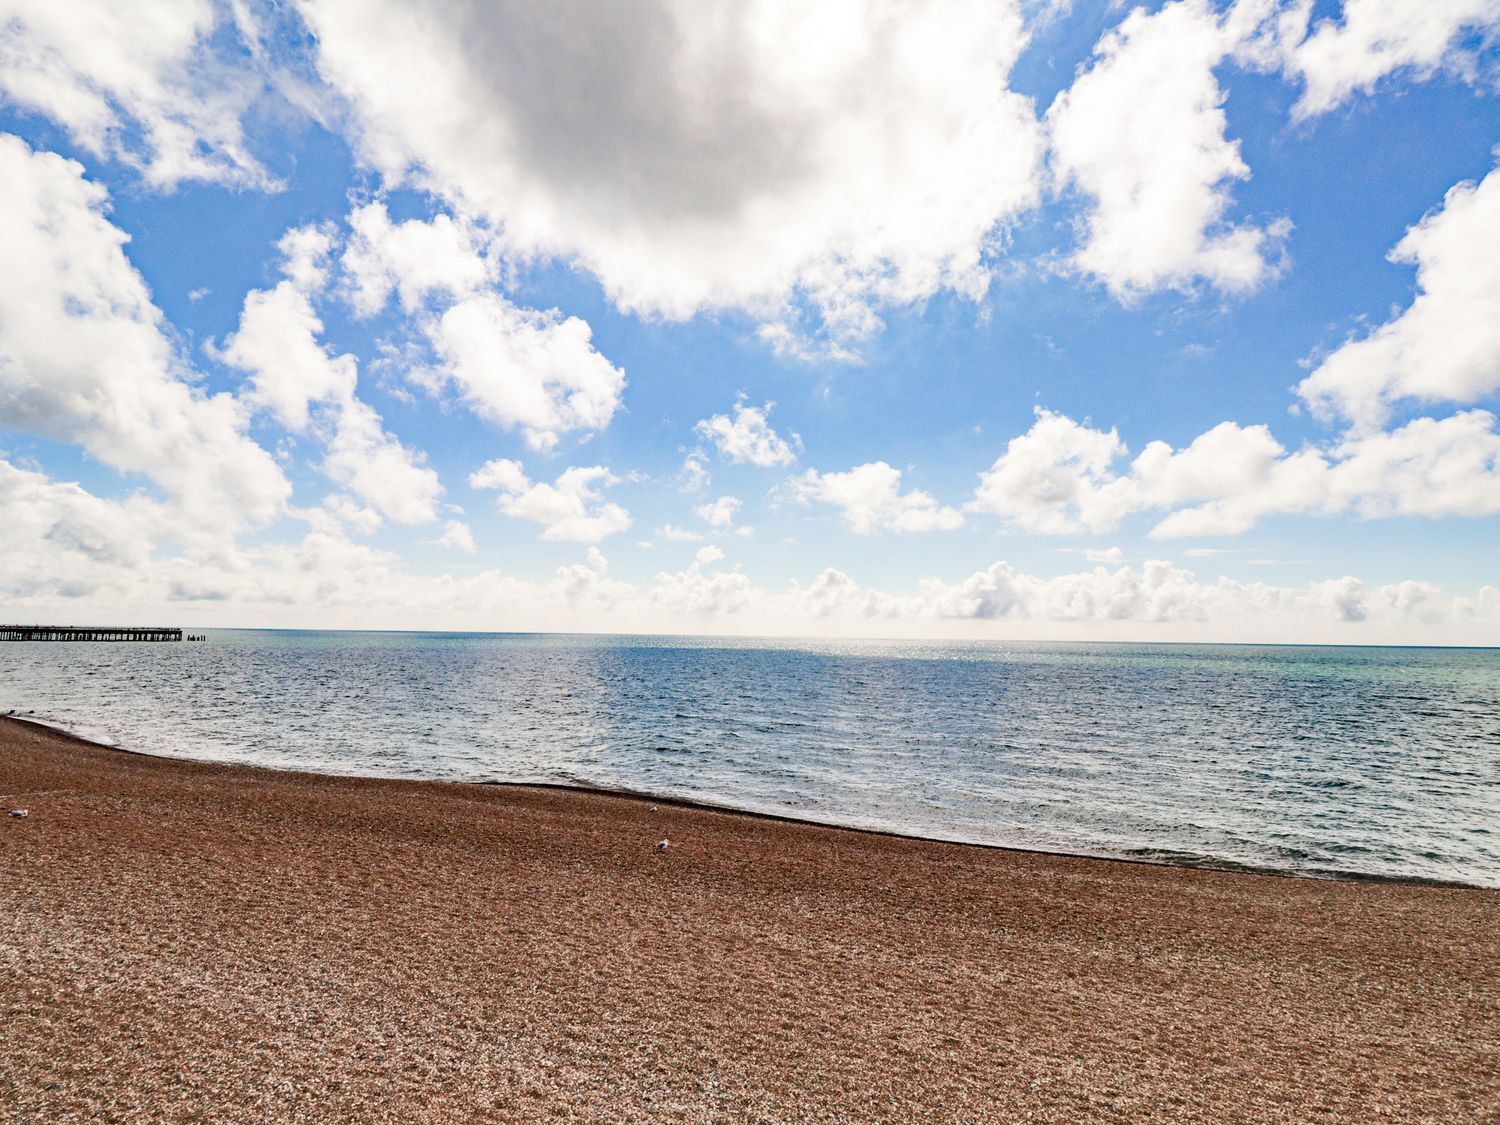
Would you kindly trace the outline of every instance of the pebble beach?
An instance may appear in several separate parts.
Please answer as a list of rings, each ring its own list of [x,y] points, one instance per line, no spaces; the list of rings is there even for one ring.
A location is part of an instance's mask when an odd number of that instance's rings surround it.
[[[0,804],[28,815],[0,820],[0,1120],[125,1120],[1045,1120],[1485,1120],[1500,1102],[1500,893],[1459,888],[1208,871],[938,843],[572,789],[343,778],[172,760],[112,750],[19,720],[0,719]]]

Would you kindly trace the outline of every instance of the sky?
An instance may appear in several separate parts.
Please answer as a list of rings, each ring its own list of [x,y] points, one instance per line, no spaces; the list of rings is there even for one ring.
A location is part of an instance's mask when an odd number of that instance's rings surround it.
[[[1176,0],[1163,4],[1028,0],[598,0],[562,5],[371,0],[0,1],[0,618],[206,626],[1410,644],[1500,644],[1500,0]]]

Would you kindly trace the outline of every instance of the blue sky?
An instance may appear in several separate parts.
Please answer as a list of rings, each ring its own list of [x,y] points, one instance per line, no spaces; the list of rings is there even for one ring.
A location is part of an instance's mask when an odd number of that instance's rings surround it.
[[[189,624],[1460,643],[1500,640],[1500,171],[1494,0],[1109,4],[601,4],[570,13],[312,0],[276,8],[173,0],[131,7],[8,2],[0,38],[0,185],[8,273],[0,297],[0,614],[17,619],[168,619]]]

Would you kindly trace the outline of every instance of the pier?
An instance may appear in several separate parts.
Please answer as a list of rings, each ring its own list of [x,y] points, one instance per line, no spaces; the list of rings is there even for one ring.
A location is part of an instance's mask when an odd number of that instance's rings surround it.
[[[137,642],[179,642],[183,640],[182,628],[156,627],[90,627],[35,625],[0,625],[0,640],[9,641]]]

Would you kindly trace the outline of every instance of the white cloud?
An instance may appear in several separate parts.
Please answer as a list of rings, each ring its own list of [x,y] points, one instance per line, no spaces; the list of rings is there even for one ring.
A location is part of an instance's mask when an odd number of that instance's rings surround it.
[[[659,529],[658,534],[669,541],[692,542],[702,541],[703,535],[699,533],[678,527],[669,523]]]
[[[305,520],[313,530],[342,535],[344,525],[363,535],[372,534],[379,529],[384,521],[381,513],[343,493],[336,493],[326,497],[319,508],[293,510],[293,514]]]
[[[810,470],[789,482],[792,495],[803,502],[818,501],[836,506],[849,527],[858,534],[866,535],[884,531],[917,532],[954,529],[962,525],[964,516],[956,509],[942,505],[928,493],[917,490],[901,493],[902,472],[881,461],[858,466],[846,472],[824,473]]]
[[[318,341],[324,327],[306,294],[288,279],[269,290],[251,291],[246,297],[237,330],[217,354],[218,359],[251,374],[243,398],[252,405],[271,410],[282,425],[295,432],[304,432],[311,422],[309,408],[314,403],[352,398],[357,380],[357,362],[352,355],[331,356]]]
[[[287,279],[272,289],[247,293],[238,328],[216,355],[224,362],[251,373],[244,400],[272,411],[285,427],[299,433],[310,428],[314,404],[329,405],[319,429],[326,445],[323,471],[381,515],[402,524],[434,521],[442,490],[435,472],[423,464],[425,458],[385,431],[379,414],[356,396],[357,364],[353,355],[332,356],[318,340],[324,325],[313,309],[310,295],[327,283],[326,260],[332,249],[331,237],[319,228],[295,228],[278,242]]]
[[[383,428],[380,416],[364,402],[351,397],[339,403],[331,437],[327,443],[323,467],[330,477],[388,518],[401,524],[427,523],[437,518],[437,506],[443,490],[434,471],[424,465],[425,456],[406,447]]]
[[[115,470],[145,474],[194,514],[192,524],[202,526],[266,521],[279,513],[291,489],[270,456],[245,434],[244,409],[229,395],[207,395],[192,384],[194,374],[174,348],[146,286],[123,252],[127,236],[106,220],[107,199],[103,188],[84,179],[80,165],[47,152],[33,152],[17,138],[0,135],[0,243],[5,249],[5,269],[0,272],[0,418],[5,426],[80,446]]]
[[[730,461],[768,467],[790,464],[797,457],[792,444],[781,437],[769,425],[767,417],[774,404],[769,402],[763,407],[747,406],[742,394],[733,407],[733,415],[717,414],[696,424],[695,432],[715,445],[721,455]],[[791,439],[800,446],[800,439],[794,432]]]
[[[1288,453],[1265,427],[1222,422],[1180,450],[1160,441],[1149,443],[1123,473],[1114,466],[1128,451],[1113,430],[1104,432],[1042,410],[1029,433],[1013,440],[991,469],[983,473],[970,509],[999,515],[1022,529],[1049,534],[1113,531],[1131,513],[1154,510],[1169,512],[1150,531],[1153,538],[1240,534],[1272,514],[1354,515],[1360,518],[1474,516],[1500,513],[1500,438],[1493,414],[1475,409],[1442,420],[1418,419],[1389,433],[1350,436],[1323,450],[1312,446]]]
[[[592,271],[621,309],[682,319],[705,308],[738,307],[780,321],[789,299],[809,299],[835,336],[857,335],[872,328],[871,305],[917,302],[943,288],[978,296],[988,279],[981,261],[992,231],[1035,201],[1039,139],[1031,103],[1007,88],[1006,75],[1026,41],[1020,6],[1008,0],[898,1],[875,8],[757,0],[726,16],[714,6],[658,0],[527,11],[466,0],[419,16],[395,1],[303,0],[300,6],[316,34],[321,72],[350,102],[362,157],[393,182],[414,182],[491,221],[510,257],[559,257]]]
[[[624,373],[593,349],[589,324],[577,318],[519,308],[498,294],[490,293],[464,299],[444,312],[431,330],[431,341],[446,365],[442,373],[457,385],[466,401],[482,416],[505,428],[520,428],[531,447],[544,451],[554,448],[562,434],[574,430],[597,430],[606,426],[619,406],[625,383]]]
[[[299,291],[310,295],[320,292],[329,281],[329,261],[336,247],[336,241],[332,224],[306,224],[287,230],[278,241],[277,248],[282,256],[281,271]]]
[[[703,451],[694,449],[686,455],[678,475],[681,491],[688,492],[698,492],[708,488],[712,481],[711,476],[707,469],[707,459]]]
[[[1163,562],[1047,577],[1025,574],[1001,561],[953,582],[934,578],[905,593],[863,587],[839,569],[828,567],[808,586],[771,594],[738,570],[723,570],[719,550],[706,547],[683,572],[660,572],[649,587],[609,579],[605,557],[591,548],[586,563],[561,566],[549,580],[533,581],[490,571],[462,578],[406,574],[391,554],[346,539],[335,523],[317,526],[299,542],[270,544],[224,557],[191,551],[167,555],[160,546],[175,534],[172,510],[143,496],[108,501],[0,459],[0,597],[20,616],[86,615],[109,619],[123,605],[181,620],[358,628],[377,620],[391,627],[472,629],[478,625],[531,628],[708,629],[925,636],[1042,636],[1474,643],[1491,639],[1500,620],[1500,587],[1486,586],[1467,596],[1452,597],[1416,578],[1371,587],[1352,575],[1318,580],[1299,588],[1203,579]],[[512,480],[515,474],[501,468],[493,479]]]
[[[469,478],[470,487],[500,491],[499,508],[505,514],[543,525],[542,539],[593,543],[628,529],[632,522],[628,512],[619,504],[605,501],[600,490],[618,482],[618,478],[601,466],[569,468],[560,475],[554,484],[534,483],[526,476],[521,465],[514,460],[498,459],[479,467]]]
[[[605,428],[620,405],[625,376],[592,347],[590,326],[582,319],[517,307],[499,291],[499,264],[489,256],[485,232],[448,214],[393,224],[383,201],[356,208],[349,217],[352,234],[342,257],[345,294],[357,316],[370,317],[380,312],[395,294],[414,331],[427,341],[438,362],[409,365],[408,377],[434,394],[451,383],[475,412],[502,428],[520,429],[533,449],[551,450],[565,432]]]
[[[470,554],[475,554],[476,547],[470,527],[464,522],[457,520],[448,520],[445,525],[444,533],[437,541],[438,545],[461,551]]]
[[[368,317],[377,314],[396,292],[402,309],[408,313],[420,311],[431,296],[439,293],[452,301],[477,293],[494,280],[493,269],[480,252],[478,235],[447,214],[439,214],[429,221],[413,220],[393,224],[384,202],[375,202],[357,208],[349,214],[351,235],[341,261],[349,284],[349,300],[357,314]]]
[[[1227,421],[1198,436],[1180,451],[1161,441],[1150,442],[1137,458],[1119,489],[1133,508],[1178,508],[1151,530],[1152,537],[1235,535],[1249,529],[1265,515],[1281,512],[1327,511],[1331,503],[1328,459],[1319,451],[1307,448],[1289,455],[1264,425],[1244,427]]]
[[[1007,449],[984,474],[968,509],[1000,515],[1020,529],[1047,534],[1067,534],[1084,530],[1100,532],[1113,530],[1128,507],[1128,501],[1118,493],[1112,465],[1127,449],[1114,429],[1102,432],[1055,413],[1038,408],[1036,421],[1028,432],[1009,441]]]
[[[828,567],[803,591],[795,583],[788,598],[799,612],[814,618],[852,619],[867,618],[893,619],[917,614],[920,610],[920,600],[912,597],[903,598],[860,586],[854,579],[836,568]]]
[[[1233,622],[1243,626],[1258,620],[1284,628],[1296,620],[1324,629],[1355,623],[1419,626],[1463,616],[1467,609],[1457,601],[1445,602],[1436,586],[1409,580],[1368,590],[1358,578],[1347,577],[1311,583],[1302,589],[1239,582],[1226,578],[1207,583],[1165,561],[1149,561],[1139,569],[1098,567],[1089,572],[1045,579],[1016,572],[1003,561],[952,585],[934,581],[925,584],[920,611],[951,618],[1102,624],[1140,622],[1209,626]]]
[[[1305,89],[1293,112],[1303,118],[1331,111],[1357,93],[1370,93],[1381,78],[1399,70],[1411,70],[1417,78],[1426,78],[1442,68],[1468,74],[1475,66],[1475,51],[1463,48],[1464,35],[1481,31],[1491,42],[1500,23],[1500,4],[1493,0],[1344,0],[1340,19],[1322,19],[1306,39],[1287,50],[1285,70],[1305,82]]]
[[[468,481],[470,487],[477,489],[492,489],[510,493],[522,492],[529,487],[529,481],[520,462],[508,459],[498,459],[487,462],[470,474]]]
[[[1087,561],[1097,563],[1117,564],[1123,562],[1125,556],[1123,550],[1117,546],[1106,548],[1058,548],[1059,553],[1078,554]]]
[[[116,157],[138,168],[147,182],[161,188],[196,179],[255,187],[273,187],[273,180],[247,149],[240,117],[261,92],[263,83],[250,71],[226,65],[211,44],[212,37],[233,37],[237,29],[210,0],[156,0],[148,5],[118,3],[113,0],[70,0],[63,4],[37,0],[0,0],[0,97],[55,119],[78,145],[97,157]]]
[[[681,572],[657,572],[656,585],[649,593],[650,604],[659,612],[692,617],[726,616],[736,614],[763,597],[763,593],[754,588],[748,577],[738,571],[720,570],[705,574],[705,568],[724,559],[724,553],[718,547],[708,546],[699,550],[690,566]]]
[[[1325,510],[1350,511],[1366,519],[1399,516],[1488,516],[1500,511],[1500,436],[1493,413],[1473,409],[1442,419],[1419,418],[1389,433],[1350,438],[1334,448],[1330,456],[1329,483],[1330,502]]]
[[[1312,582],[1301,589],[1229,580],[1205,581],[1165,561],[1147,561],[1139,570],[1125,566],[1047,577],[1022,573],[1003,560],[952,583],[930,578],[913,594],[895,594],[861,586],[844,572],[829,567],[806,590],[797,586],[757,611],[839,621],[847,627],[865,619],[879,636],[905,631],[921,620],[983,626],[963,631],[966,636],[1076,636],[1257,637],[1344,638],[1437,635],[1432,631],[1470,628],[1500,621],[1500,588],[1482,587],[1475,598],[1448,598],[1431,583],[1408,580],[1371,589],[1353,576]]]
[[[1177,0],[1152,13],[1138,7],[1097,43],[1095,60],[1047,110],[1053,172],[1061,183],[1074,185],[1093,200],[1083,228],[1083,242],[1072,260],[1078,269],[1103,281],[1118,298],[1127,299],[1163,287],[1186,289],[1201,281],[1228,292],[1254,290],[1276,271],[1270,260],[1291,228],[1282,220],[1263,227],[1225,222],[1232,199],[1228,184],[1250,176],[1236,142],[1225,137],[1224,93],[1213,71],[1242,41],[1244,20],[1231,15],[1222,20],[1205,0]]]
[[[952,585],[930,580],[923,589],[926,610],[942,617],[958,618],[1120,621],[1138,616],[1154,621],[1195,614],[1194,600],[1182,595],[1192,593],[1191,576],[1161,563],[1148,563],[1140,576],[1126,566],[1112,572],[1101,567],[1093,571],[1047,579],[1016,573],[1008,563],[999,562]]]
[[[150,565],[156,537],[171,525],[170,515],[157,503],[138,496],[116,503],[95,497],[76,484],[52,482],[42,473],[21,469],[0,458],[0,521],[6,529],[0,540],[0,595],[16,598],[43,596],[76,597],[95,592],[103,585],[112,587],[116,575]]]
[[[732,530],[736,516],[742,506],[742,502],[737,498],[732,496],[723,496],[714,501],[695,508],[695,513],[713,528],[720,530]]]
[[[1370,334],[1337,347],[1297,388],[1297,392],[1320,415],[1342,414],[1366,429],[1383,423],[1394,402],[1407,398],[1423,402],[1473,402],[1500,389],[1500,256],[1493,251],[1500,242],[1500,173],[1497,169],[1478,184],[1463,182],[1449,190],[1443,203],[1408,231],[1390,254],[1392,262],[1416,265],[1417,296],[1403,312]]]

